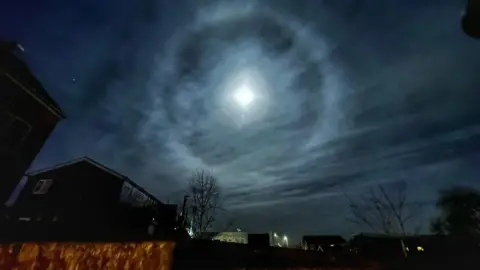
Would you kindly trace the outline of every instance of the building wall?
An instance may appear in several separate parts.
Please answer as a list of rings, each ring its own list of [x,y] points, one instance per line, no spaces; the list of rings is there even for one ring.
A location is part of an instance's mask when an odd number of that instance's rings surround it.
[[[72,234],[72,230],[82,231],[92,233],[99,233],[112,230],[112,222],[116,213],[111,210],[117,207],[123,181],[115,176],[105,172],[85,162],[75,164],[29,177],[27,183],[19,195],[9,215],[10,220],[15,221],[22,219],[29,218],[28,223],[33,225],[41,223],[62,224],[70,231],[59,231],[58,234]],[[34,194],[33,191],[37,183],[42,179],[54,181],[46,194]]]
[[[155,205],[159,204],[158,200],[149,195],[130,182],[129,181],[125,181],[122,186],[122,190],[120,196],[120,201],[123,203],[127,203],[132,205],[133,206],[139,206],[137,207]]]
[[[260,234],[256,233],[258,234],[248,234],[248,244],[253,247],[259,248],[263,248],[270,247],[272,244],[272,236],[270,233],[266,233]]]
[[[119,199],[120,207],[119,207],[115,218],[120,229],[131,232],[136,231],[140,234],[145,233],[144,229],[148,227],[148,233],[150,237],[164,236],[170,234],[175,227],[180,227],[177,218],[177,205],[169,204],[163,204],[147,192],[141,188],[129,181],[125,181],[122,186],[122,190]]]
[[[29,167],[41,149],[46,140],[57,124],[60,118],[50,111],[22,89],[22,87],[34,90],[18,79],[16,83],[10,78],[15,78],[16,74],[10,74],[0,66],[0,161],[2,165],[2,176],[0,192],[0,199],[2,204],[6,202],[25,172]]]
[[[57,168],[30,176],[25,186],[19,195],[9,214],[9,223],[13,225],[8,234],[14,239],[37,240],[43,235],[49,236],[46,240],[64,239],[69,240],[99,240],[138,239],[146,237],[153,239],[158,236],[164,237],[173,234],[176,220],[176,205],[165,205],[157,201],[154,205],[149,203],[153,197],[148,194],[139,195],[135,192],[144,191],[139,187],[132,189],[132,185],[124,185],[128,180],[122,176],[118,176],[97,167],[86,161],[80,162]],[[46,194],[34,194],[35,187],[41,180],[51,180],[53,181]],[[125,186],[130,187],[130,192],[125,193]],[[148,229],[155,225],[154,230]]]
[[[211,240],[215,240],[225,242],[236,243],[247,244],[248,242],[248,233],[244,232],[222,232],[220,233]]]
[[[173,257],[174,243],[170,242],[134,242],[132,243],[24,243],[6,244],[0,245],[0,269],[158,269],[167,270],[172,269]]]

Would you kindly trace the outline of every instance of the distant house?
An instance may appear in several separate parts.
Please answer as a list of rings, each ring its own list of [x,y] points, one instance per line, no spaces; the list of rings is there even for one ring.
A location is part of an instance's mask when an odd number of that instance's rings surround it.
[[[248,233],[246,232],[204,232],[197,238],[204,240],[208,240],[224,242],[232,243],[247,244],[248,242]]]
[[[397,235],[375,234],[362,233],[355,236],[351,241],[351,248],[355,250],[357,254],[368,257],[385,259],[399,257],[449,256],[456,254],[466,254],[473,252],[478,254],[480,251],[480,238],[471,236],[463,237],[439,235]]]
[[[355,235],[350,242],[352,249],[354,249],[357,254],[368,257],[375,258],[400,258],[406,256],[407,248],[403,239],[404,236],[400,235],[374,234],[372,233],[363,233]]]
[[[271,246],[271,237],[270,233],[259,233],[255,234],[248,234],[248,240],[247,238],[248,245],[254,248],[267,248]]]
[[[332,249],[332,248],[342,246],[346,244],[346,240],[342,237],[337,235],[305,235],[307,236],[303,236],[302,241],[307,250],[314,251],[324,251]]]
[[[114,240],[131,239],[146,239],[171,237],[176,226],[177,210],[176,205],[170,205],[162,203],[127,177],[89,158],[84,157],[28,174],[28,181],[18,197],[8,218],[15,228],[15,239],[36,240],[49,236],[46,240],[57,239],[71,240],[75,239],[92,241],[98,239]]]
[[[20,48],[16,43],[12,43],[0,41],[0,162],[2,170],[0,184],[0,202],[2,207],[8,199],[30,165],[59,121],[64,118],[64,114],[59,107],[28,68],[27,64],[20,58]]]
[[[243,244],[247,244],[248,242],[248,233],[246,232],[220,232],[215,235],[212,239],[213,240],[225,242],[236,243]]]

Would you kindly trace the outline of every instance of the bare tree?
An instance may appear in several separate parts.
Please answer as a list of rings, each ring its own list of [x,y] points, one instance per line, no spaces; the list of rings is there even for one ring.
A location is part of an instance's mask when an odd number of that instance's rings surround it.
[[[217,212],[221,209],[220,204],[220,192],[217,183],[217,179],[210,173],[202,170],[196,172],[191,179],[189,184],[188,193],[189,200],[188,207],[188,214],[191,221],[191,225],[193,237],[198,238],[202,236],[212,225],[215,221]]]
[[[364,194],[356,201],[347,196],[351,213],[350,221],[356,224],[368,226],[372,231],[388,234],[397,234],[406,235],[408,231],[407,225],[420,211],[420,204],[415,204],[407,203],[406,183],[402,181],[388,190],[381,185],[375,188],[371,188],[368,192]]]
[[[234,218],[230,218],[225,222],[225,226],[224,224],[222,231],[225,232],[227,232],[231,230],[231,228],[232,230],[235,224],[235,220]]]

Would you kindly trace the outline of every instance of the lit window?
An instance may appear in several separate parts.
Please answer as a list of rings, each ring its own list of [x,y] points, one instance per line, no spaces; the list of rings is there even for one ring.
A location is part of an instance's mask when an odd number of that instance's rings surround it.
[[[53,180],[49,179],[41,179],[43,180],[39,180],[35,186],[33,192],[33,194],[43,194],[47,193],[49,189],[53,182]]]
[[[424,248],[421,246],[417,246],[417,251],[424,251]]]

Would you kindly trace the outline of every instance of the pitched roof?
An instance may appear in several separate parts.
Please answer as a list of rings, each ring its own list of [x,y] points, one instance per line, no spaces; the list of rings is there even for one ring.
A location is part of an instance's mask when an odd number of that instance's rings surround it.
[[[53,98],[49,94],[24,61],[14,53],[13,49],[17,44],[13,42],[0,41],[0,60],[1,58],[0,66],[6,69],[5,71],[5,75],[24,90],[36,96],[43,103],[53,110],[59,117],[64,118],[65,116],[63,112]]]
[[[122,180],[127,182],[146,195],[160,204],[163,205],[157,198],[148,192],[143,188],[126,176],[121,174],[114,170],[105,166],[98,162],[88,157],[82,157],[65,162],[49,167],[29,172],[27,172],[27,176],[33,176],[41,174],[46,172],[55,170],[82,162],[86,162]]]
[[[342,237],[338,235],[307,235],[303,236],[302,240],[310,244],[323,244],[327,245],[334,244],[339,244],[346,243],[346,240]]]
[[[221,233],[219,232],[203,232],[202,234],[201,232],[200,238],[203,239],[212,239],[219,235]]]
[[[355,235],[355,237],[360,237],[376,239],[401,239],[399,238],[406,239],[419,239],[434,238],[438,238],[438,235],[432,234],[421,234],[417,235],[411,234],[404,235],[400,234],[388,234],[368,233],[363,233]]]
[[[410,235],[397,234],[393,234],[375,233],[360,233],[355,235],[356,236],[358,236],[372,238],[404,238],[409,236]]]

